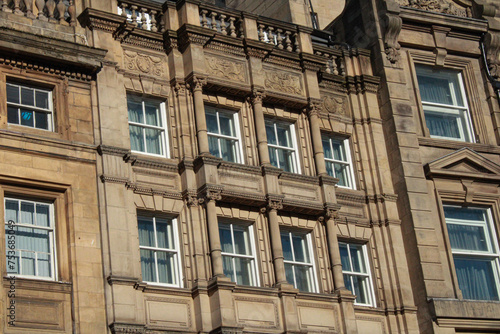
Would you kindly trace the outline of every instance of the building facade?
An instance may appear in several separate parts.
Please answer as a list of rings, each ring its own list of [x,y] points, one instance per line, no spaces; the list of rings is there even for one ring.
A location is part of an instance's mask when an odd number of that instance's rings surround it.
[[[499,210],[498,97],[494,87],[499,74],[500,9],[478,0],[401,1],[340,1],[330,8],[326,1],[227,2],[225,6],[190,0],[174,1],[119,0],[99,1],[3,1],[0,13],[0,153],[0,192],[4,198],[5,240],[1,333],[480,333],[500,330]]]

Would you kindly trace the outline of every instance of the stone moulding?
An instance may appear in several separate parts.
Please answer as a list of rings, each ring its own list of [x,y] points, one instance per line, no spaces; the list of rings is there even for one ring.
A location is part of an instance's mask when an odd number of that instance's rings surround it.
[[[463,4],[459,4],[459,1],[451,0],[395,0],[402,6],[404,6],[417,9],[434,12],[451,15],[462,17],[472,17],[471,6],[464,6]]]

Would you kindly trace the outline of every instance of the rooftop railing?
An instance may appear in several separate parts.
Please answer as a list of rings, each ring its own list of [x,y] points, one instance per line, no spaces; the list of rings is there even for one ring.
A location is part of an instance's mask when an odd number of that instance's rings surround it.
[[[229,11],[221,9],[212,9],[212,8],[200,5],[200,26],[216,31],[224,35],[227,35],[233,37],[242,37],[243,33],[241,30],[241,23],[240,19],[238,15]]]
[[[1,0],[1,11],[6,12],[11,12],[17,15],[24,16],[33,19],[37,19],[41,21],[46,21],[65,25],[76,26],[76,9],[73,0]]]
[[[154,32],[161,32],[164,30],[163,23],[161,18],[162,14],[161,6],[156,6],[150,3],[144,3],[140,1],[134,0],[118,0],[118,14],[123,16],[129,22],[137,26],[138,28]]]
[[[288,27],[285,25],[280,24],[272,23],[265,19],[257,20],[258,34],[258,39],[262,42],[273,44],[279,49],[286,50],[292,52],[300,52],[300,47],[298,42],[298,38],[295,26]]]

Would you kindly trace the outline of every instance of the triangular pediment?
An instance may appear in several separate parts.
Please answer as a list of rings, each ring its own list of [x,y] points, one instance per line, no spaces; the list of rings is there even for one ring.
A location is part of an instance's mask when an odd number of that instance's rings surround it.
[[[468,148],[463,148],[457,151],[430,162],[425,168],[427,175],[433,177],[438,175],[445,176],[465,177],[470,178],[477,178],[496,179],[500,180],[500,165],[497,164],[476,152]]]

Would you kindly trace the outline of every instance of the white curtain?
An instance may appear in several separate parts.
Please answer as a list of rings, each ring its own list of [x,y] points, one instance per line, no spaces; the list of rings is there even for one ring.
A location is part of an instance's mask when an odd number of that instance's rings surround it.
[[[459,286],[465,299],[482,300],[499,300],[498,291],[494,280],[493,269],[493,265],[492,261],[460,258],[455,256],[454,260]]]

